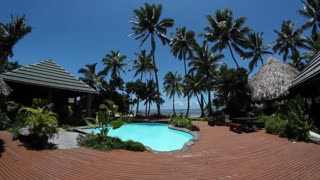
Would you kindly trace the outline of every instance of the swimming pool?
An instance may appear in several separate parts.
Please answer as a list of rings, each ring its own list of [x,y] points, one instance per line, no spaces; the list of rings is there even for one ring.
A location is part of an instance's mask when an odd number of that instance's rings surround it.
[[[193,135],[189,133],[181,131],[168,128],[168,124],[156,123],[128,123],[130,124],[125,124],[119,128],[114,131],[111,127],[107,135],[114,137],[118,137],[124,141],[129,140],[138,141],[156,151],[172,151],[181,149],[187,141],[193,139]],[[97,128],[86,128],[85,131],[88,132],[94,132],[99,133],[101,129]]]

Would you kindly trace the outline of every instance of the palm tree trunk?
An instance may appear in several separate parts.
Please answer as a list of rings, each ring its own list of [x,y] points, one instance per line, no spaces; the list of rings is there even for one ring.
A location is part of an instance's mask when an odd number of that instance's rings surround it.
[[[161,113],[160,110],[160,92],[159,88],[158,73],[157,75],[158,70],[155,63],[155,56],[153,53],[153,61],[155,69],[154,72],[155,72],[155,76],[157,87],[157,98],[156,102],[157,108],[157,113],[160,118]]]
[[[188,118],[190,109],[190,96],[188,93],[187,100],[187,107],[186,118]]]
[[[157,102],[156,100],[157,110],[158,116],[160,117],[161,112],[160,111],[160,91],[159,87],[158,74],[157,75],[158,70],[156,65],[155,56],[155,51],[156,47],[155,42],[154,35],[152,32],[151,37],[151,47],[152,45],[151,51],[154,67],[154,72],[156,80],[157,88]]]
[[[151,104],[151,100],[149,103],[148,116],[150,116],[150,112]]]
[[[237,67],[238,70],[239,68],[239,66],[234,56],[233,52],[229,43],[228,41],[227,44],[232,57]]]
[[[148,114],[148,103],[146,99],[146,103],[145,101],[146,105],[146,109],[145,114],[146,118],[148,116],[147,112]]]
[[[176,116],[175,105],[174,101],[175,103],[175,97],[173,95],[173,110],[174,116]]]
[[[201,101],[200,105],[201,111],[201,117],[204,117],[205,116],[204,109],[204,101],[203,103],[204,99],[203,94],[201,94]]]
[[[208,106],[207,104],[208,108],[208,112],[209,112],[208,116],[212,116],[213,112],[212,113],[211,100],[211,93],[210,88],[207,89],[208,93]]]
[[[190,105],[190,96],[188,93],[187,100],[187,106],[186,119],[189,115]],[[185,78],[187,74],[186,60],[184,57],[184,64]]]
[[[140,99],[138,96],[137,101],[136,114],[137,115],[139,109],[139,105]],[[142,82],[143,75],[143,71],[141,74],[140,81]]]

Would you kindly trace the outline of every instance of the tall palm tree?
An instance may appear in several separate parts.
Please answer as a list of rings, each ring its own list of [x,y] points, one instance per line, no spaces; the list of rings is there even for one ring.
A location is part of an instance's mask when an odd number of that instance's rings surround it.
[[[80,77],[80,81],[81,80],[96,90],[100,87],[102,79],[103,79],[103,75],[101,73],[97,73],[96,71],[96,67],[97,63],[93,63],[95,64],[89,64],[85,65],[85,68],[82,68],[78,70],[78,74],[79,73],[83,75],[83,77]]]
[[[11,22],[6,24],[4,24],[0,23],[0,65],[3,65],[7,63],[8,59],[8,57],[13,57],[14,53],[13,52],[14,45],[26,35],[30,33],[32,29],[31,27],[26,25],[25,22],[25,16],[17,16],[15,19],[12,15],[11,18]]]
[[[266,45],[263,44],[263,33],[261,33],[249,32],[247,38],[247,49],[251,50],[246,52],[245,51],[242,55],[242,58],[246,59],[250,59],[249,66],[250,71],[252,71],[255,66],[256,68],[259,58],[261,62],[261,64],[263,64],[263,60],[262,55],[269,54],[273,54],[272,52],[268,51],[267,51],[271,46],[271,44],[270,43]]]
[[[234,20],[231,9],[225,9],[223,11],[219,10],[215,11],[215,17],[210,16],[212,15],[207,15],[207,19],[210,26],[204,27],[206,32],[204,35],[208,41],[215,43],[211,50],[217,50],[221,51],[226,48],[228,48],[235,63],[238,69],[239,67],[238,63],[234,57],[233,48],[239,54],[243,53],[240,47],[245,47],[246,45],[245,35],[250,32],[250,28],[247,26],[243,27],[247,17],[242,17]]]
[[[281,31],[275,30],[274,31],[278,36],[276,43],[273,48],[273,50],[275,53],[279,52],[279,54],[283,54],[283,60],[286,60],[289,54],[289,51],[291,51],[291,56],[292,56],[298,52],[298,48],[303,48],[307,49],[309,47],[305,44],[307,40],[307,38],[306,37],[302,35],[302,29],[299,29],[295,30],[295,23],[289,20],[285,21],[283,21],[281,27]],[[300,62],[294,62],[297,66]]]
[[[105,66],[104,70],[103,71],[107,76],[110,71],[111,71],[111,76],[114,80],[115,79],[118,77],[120,77],[120,73],[122,72],[125,73],[124,66],[127,64],[123,62],[126,58],[126,56],[125,55],[121,55],[119,51],[115,51],[111,50],[110,53],[105,56],[102,60],[102,61]]]
[[[181,27],[183,28],[178,28],[176,29],[176,33],[173,33],[171,34],[175,37],[171,40],[170,44],[171,48],[171,51],[176,58],[178,57],[179,61],[183,59],[184,65],[185,77],[187,74],[187,72],[186,59],[191,57],[192,55],[192,49],[193,47],[196,43],[195,37],[195,33],[192,31],[187,31],[186,27]],[[190,97],[188,94],[187,99],[187,109],[186,116],[187,118],[189,114],[190,104]]]
[[[302,1],[304,5],[303,9],[298,10],[298,13],[305,17],[309,19],[302,27],[302,29],[306,29],[312,27],[312,33],[316,33],[318,28],[320,28],[320,1],[318,0],[309,0],[305,1]]]
[[[198,45],[195,48],[195,53],[190,62],[191,67],[190,72],[195,72],[204,79],[205,79],[204,86],[206,89],[208,96],[208,108],[209,116],[212,116],[213,113],[212,108],[211,98],[212,82],[214,74],[216,70],[216,69],[220,63],[218,61],[223,58],[224,58],[224,54],[218,54],[216,55],[211,52],[208,47],[207,41],[204,41],[202,46]]]
[[[134,60],[133,61],[133,65],[130,69],[130,71],[132,70],[136,70],[135,71],[134,77],[135,77],[140,74],[140,81],[142,82],[143,75],[149,73],[153,72],[154,70],[154,66],[151,57],[147,55],[146,50],[141,50],[141,52],[140,53],[136,53],[134,54],[138,57]],[[136,115],[139,109],[139,103],[140,99],[138,98],[137,100]]]
[[[158,70],[156,64],[155,56],[156,44],[156,36],[160,39],[164,45],[170,41],[166,36],[167,28],[173,27],[174,20],[169,18],[165,18],[160,21],[160,17],[162,12],[162,5],[160,4],[158,5],[145,3],[145,6],[134,10],[134,14],[135,20],[129,22],[133,24],[132,28],[133,32],[128,36],[134,35],[136,40],[141,40],[141,47],[147,39],[150,38],[151,46],[151,50],[150,55],[152,56],[154,67],[154,71],[157,87],[157,94],[158,98],[157,105],[158,116],[160,116],[160,93],[158,77]]]
[[[169,95],[170,100],[172,97],[173,103],[173,108],[174,116],[176,116],[175,105],[175,95],[179,95],[177,96],[180,97],[182,93],[182,78],[180,74],[177,74],[177,72],[173,73],[172,72],[168,72],[165,76],[164,78],[163,87],[163,92],[164,92],[168,95]]]

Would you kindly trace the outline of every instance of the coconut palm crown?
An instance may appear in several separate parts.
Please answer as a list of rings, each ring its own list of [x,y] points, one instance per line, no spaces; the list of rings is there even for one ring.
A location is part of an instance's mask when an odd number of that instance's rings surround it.
[[[250,30],[249,26],[244,26],[245,20],[246,22],[246,17],[241,17],[234,20],[231,9],[225,9],[223,10],[217,10],[215,13],[215,17],[211,16],[212,15],[207,15],[207,20],[209,21],[209,25],[204,29],[206,32],[204,35],[208,41],[215,43],[211,50],[215,51],[217,50],[221,51],[226,48],[228,48],[231,54],[233,60],[238,68],[239,68],[238,62],[236,60],[232,49],[234,49],[237,53],[242,54],[243,52],[240,47],[246,47],[246,41],[245,36]]]
[[[4,24],[0,23],[0,56],[1,62],[0,60],[0,65],[3,65],[7,63],[8,59],[8,57],[13,57],[14,53],[13,52],[14,45],[19,41],[26,35],[30,33],[32,29],[31,27],[26,25],[25,22],[25,16],[17,16],[15,19],[12,15],[11,18],[11,22],[6,24]]]

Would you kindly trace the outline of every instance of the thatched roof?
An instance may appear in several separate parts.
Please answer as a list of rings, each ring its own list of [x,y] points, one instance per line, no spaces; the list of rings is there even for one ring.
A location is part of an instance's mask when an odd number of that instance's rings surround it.
[[[253,77],[249,82],[249,85],[252,91],[252,99],[255,101],[259,101],[276,99],[285,96],[289,94],[288,90],[294,78],[298,75],[299,71],[288,64],[282,61],[278,60],[271,56],[267,60],[267,61]]]
[[[0,78],[0,95],[8,96],[10,94],[11,90],[9,86],[4,82],[2,78]]]

